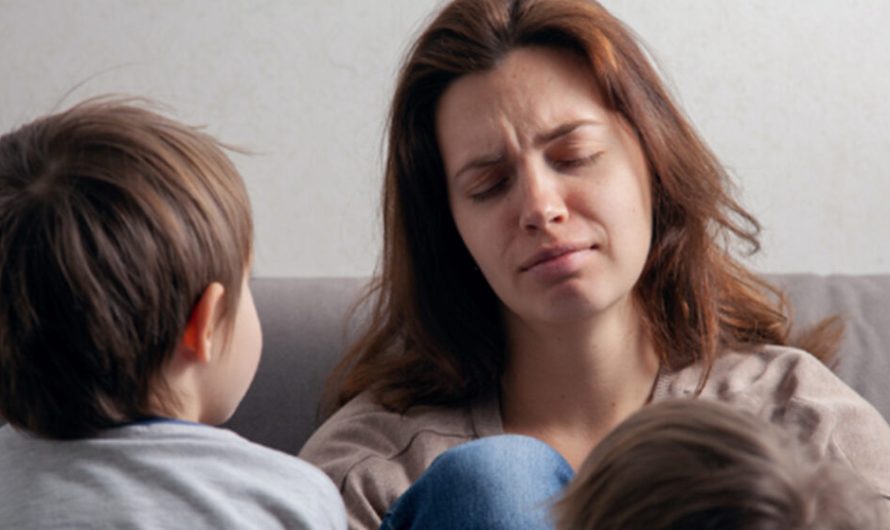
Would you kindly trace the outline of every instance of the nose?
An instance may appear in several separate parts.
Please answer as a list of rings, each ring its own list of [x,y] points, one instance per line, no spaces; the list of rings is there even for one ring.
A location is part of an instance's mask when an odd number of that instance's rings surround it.
[[[528,166],[518,175],[520,181],[521,203],[519,217],[520,228],[532,232],[541,230],[551,225],[565,222],[568,218],[568,212],[563,191],[558,180],[558,176],[553,174],[545,168]]]

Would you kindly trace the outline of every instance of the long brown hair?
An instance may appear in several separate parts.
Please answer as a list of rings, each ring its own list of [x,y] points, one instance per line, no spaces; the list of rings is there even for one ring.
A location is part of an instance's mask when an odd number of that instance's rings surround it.
[[[514,48],[547,45],[585,56],[607,107],[623,116],[635,131],[652,174],[653,224],[652,250],[634,292],[644,309],[644,321],[665,366],[675,369],[701,360],[707,367],[722,350],[745,350],[762,343],[787,344],[788,327],[781,295],[741,265],[731,254],[735,244],[752,253],[759,249],[757,221],[732,198],[728,174],[678,110],[631,31],[596,2],[584,0],[456,0],[448,4],[417,39],[401,69],[391,109],[383,198],[384,245],[382,267],[366,298],[373,304],[368,329],[353,345],[328,382],[335,406],[372,387],[384,405],[401,411],[415,404],[464,403],[497,387],[507,354],[498,300],[474,264],[455,227],[448,204],[443,164],[435,135],[435,112],[440,97],[456,78],[491,69]]]

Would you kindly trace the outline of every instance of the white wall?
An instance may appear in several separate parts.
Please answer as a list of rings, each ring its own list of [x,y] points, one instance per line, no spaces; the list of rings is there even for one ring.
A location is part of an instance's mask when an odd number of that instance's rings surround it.
[[[83,0],[0,0],[0,129],[6,130],[31,118],[95,94],[115,92],[143,94],[169,105],[177,118],[202,125],[225,141],[252,149],[255,155],[234,157],[247,182],[255,210],[257,238],[256,275],[367,275],[376,264],[379,233],[377,203],[382,158],[381,133],[394,74],[405,45],[438,3],[434,0],[270,0],[265,1]],[[890,188],[890,31],[890,4],[884,0],[707,0],[604,0],[605,4],[643,36],[691,118],[737,179],[744,203],[764,222],[764,251],[753,265],[767,271],[890,273],[890,239],[887,228]]]

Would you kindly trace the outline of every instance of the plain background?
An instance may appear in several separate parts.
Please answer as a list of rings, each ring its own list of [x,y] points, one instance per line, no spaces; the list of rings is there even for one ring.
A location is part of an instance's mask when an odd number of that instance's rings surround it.
[[[6,131],[41,114],[61,109],[89,96],[111,92],[143,95],[165,104],[175,118],[201,125],[224,141],[252,150],[252,156],[233,156],[247,183],[256,215],[256,276],[364,276],[373,273],[379,252],[378,202],[383,154],[382,137],[389,95],[404,48],[439,4],[436,0],[270,0],[265,1],[83,0],[0,0],[0,129]],[[764,224],[763,251],[750,262],[755,269],[769,272],[890,273],[890,240],[888,236],[890,149],[890,3],[885,0],[604,0],[604,4],[641,36],[684,110],[733,175],[742,201]]]

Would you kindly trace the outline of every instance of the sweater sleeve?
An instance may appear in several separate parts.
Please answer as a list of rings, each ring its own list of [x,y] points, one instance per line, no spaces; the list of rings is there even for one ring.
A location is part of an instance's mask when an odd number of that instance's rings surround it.
[[[346,508],[350,530],[377,530],[386,511],[390,505],[411,483],[397,461],[392,463],[389,457],[398,453],[398,441],[387,435],[394,430],[393,423],[398,423],[398,416],[380,409],[361,396],[343,407],[314,433],[302,448],[299,456],[323,470],[339,489]]]
[[[814,357],[805,352],[788,347],[768,346],[756,353],[727,353],[716,360],[699,397],[724,402],[757,415],[791,430],[820,451],[845,462],[881,495],[890,498],[890,427],[878,411]],[[692,366],[669,375],[660,380],[656,388],[655,398],[676,397],[691,397],[698,386],[701,370],[700,366]]]
[[[435,457],[451,447],[476,437],[471,418],[465,410],[454,408],[417,407],[404,415],[386,410],[364,393],[348,403],[324,423],[305,444],[299,456],[322,469],[339,489],[344,501],[351,530],[377,530],[387,511],[398,498],[426,469]]]

